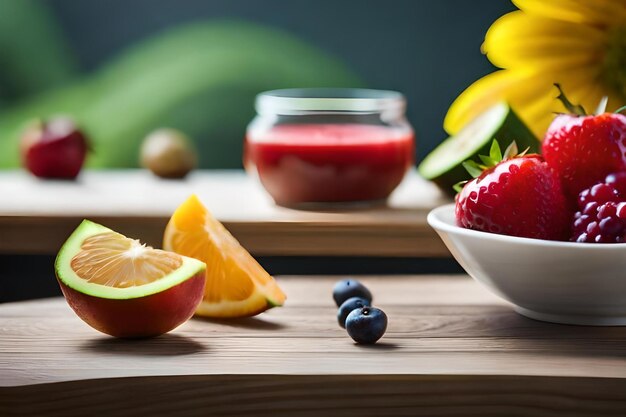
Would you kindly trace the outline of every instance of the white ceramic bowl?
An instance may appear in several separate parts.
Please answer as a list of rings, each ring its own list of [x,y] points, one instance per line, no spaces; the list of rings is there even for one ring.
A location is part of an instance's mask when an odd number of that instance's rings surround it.
[[[454,205],[450,204],[432,210],[428,216],[428,222],[437,232],[460,265],[476,280],[486,286],[497,295],[513,303],[516,311],[525,316],[539,320],[560,323],[586,325],[626,325],[626,244],[585,244],[514,237],[464,229],[455,224]]]

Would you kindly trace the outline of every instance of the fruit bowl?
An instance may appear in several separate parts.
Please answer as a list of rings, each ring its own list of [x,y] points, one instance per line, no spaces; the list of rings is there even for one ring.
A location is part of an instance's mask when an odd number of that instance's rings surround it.
[[[428,216],[428,222],[437,232],[454,257],[469,275],[500,297],[514,304],[514,309],[520,314],[537,320],[568,324],[605,326],[626,325],[626,243],[603,244],[563,242],[524,238],[489,233],[462,228],[456,225],[453,203],[433,209]]]

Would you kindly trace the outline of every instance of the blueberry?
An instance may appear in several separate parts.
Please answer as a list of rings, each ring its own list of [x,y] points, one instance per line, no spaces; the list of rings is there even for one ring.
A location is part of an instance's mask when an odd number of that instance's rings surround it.
[[[362,284],[359,281],[351,279],[345,279],[347,280],[342,280],[336,283],[333,290],[333,297],[338,307],[342,305],[347,299],[354,297],[358,297],[363,298],[367,300],[371,303],[372,299],[372,295],[370,291]]]
[[[388,320],[386,314],[380,309],[373,307],[364,307],[353,311],[348,314],[345,324],[347,332],[356,343],[363,344],[373,344],[382,337],[386,329]]]
[[[358,308],[361,308],[366,306],[370,306],[370,301],[364,298],[358,297],[351,297],[341,304],[337,313],[337,317],[339,324],[342,328],[345,328],[345,323],[346,319],[350,312]]]

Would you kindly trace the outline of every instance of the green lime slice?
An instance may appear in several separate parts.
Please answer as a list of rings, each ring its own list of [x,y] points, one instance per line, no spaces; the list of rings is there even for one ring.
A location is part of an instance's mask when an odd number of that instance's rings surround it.
[[[435,183],[448,194],[454,195],[453,186],[458,182],[471,179],[471,177],[462,165],[464,161],[477,158],[479,154],[488,155],[491,144],[494,139],[498,141],[501,149],[505,149],[512,141],[516,142],[520,151],[530,148],[528,153],[538,153],[540,146],[540,142],[529,129],[506,103],[499,103],[490,108],[469,123],[455,135],[448,137],[427,156],[418,167],[418,171],[422,177]]]

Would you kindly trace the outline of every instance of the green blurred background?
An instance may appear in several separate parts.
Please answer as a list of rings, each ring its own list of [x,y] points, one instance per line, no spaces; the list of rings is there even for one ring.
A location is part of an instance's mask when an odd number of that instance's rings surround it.
[[[199,149],[201,168],[236,168],[241,166],[241,147],[246,125],[253,116],[253,97],[259,92],[274,88],[329,86],[362,86],[403,91],[409,99],[409,118],[418,133],[418,160],[445,137],[441,125],[445,111],[456,95],[472,81],[494,69],[478,52],[486,29],[496,17],[514,8],[509,2],[493,0],[462,1],[458,0],[422,1],[308,0],[120,0],[98,1],[48,0],[0,0],[0,168],[18,167],[17,138],[26,121],[34,118],[66,113],[76,118],[93,140],[95,151],[87,161],[90,167],[136,167],[137,150],[144,135],[160,126],[176,127],[191,136]]]

